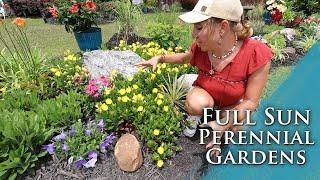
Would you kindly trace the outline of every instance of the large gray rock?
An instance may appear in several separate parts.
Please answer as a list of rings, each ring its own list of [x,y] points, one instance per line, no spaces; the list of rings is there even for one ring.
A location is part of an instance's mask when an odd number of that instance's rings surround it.
[[[117,141],[114,152],[117,163],[119,165],[120,169],[124,171],[131,172],[135,171],[140,168],[143,162],[143,158],[141,148],[139,143],[135,136],[131,134],[125,134],[120,137],[121,138]]]
[[[109,77],[112,71],[115,70],[122,74],[126,77],[131,76],[138,71],[138,68],[134,66],[137,63],[143,61],[143,59],[139,56],[131,51],[120,51],[106,50],[108,51],[100,50],[96,50],[89,52],[85,52],[83,56],[84,62],[84,66],[88,69],[90,73],[92,78],[96,78],[102,76],[107,76]]]
[[[288,39],[286,40],[293,41],[296,35],[296,33],[295,29],[289,28],[285,28],[281,30],[280,29],[280,34],[282,34]]]

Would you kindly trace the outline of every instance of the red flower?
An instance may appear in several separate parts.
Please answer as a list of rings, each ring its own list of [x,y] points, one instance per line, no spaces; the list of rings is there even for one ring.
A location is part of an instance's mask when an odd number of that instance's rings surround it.
[[[73,4],[70,8],[70,12],[73,13],[73,14],[78,12],[78,5],[77,4]]]
[[[271,12],[272,22],[278,24],[281,20],[283,17],[282,13],[277,9],[275,10],[274,10]]]
[[[86,2],[86,7],[91,10],[95,10],[96,9],[96,5],[92,0],[91,2],[90,0]]]
[[[49,7],[49,11],[53,17],[57,17],[58,16],[58,12],[56,7],[54,5],[53,7]]]

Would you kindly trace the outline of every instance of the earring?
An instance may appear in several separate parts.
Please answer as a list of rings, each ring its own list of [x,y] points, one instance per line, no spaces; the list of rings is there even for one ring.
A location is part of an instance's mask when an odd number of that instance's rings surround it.
[[[218,41],[218,45],[221,45],[222,43],[222,36],[220,36],[220,39]]]

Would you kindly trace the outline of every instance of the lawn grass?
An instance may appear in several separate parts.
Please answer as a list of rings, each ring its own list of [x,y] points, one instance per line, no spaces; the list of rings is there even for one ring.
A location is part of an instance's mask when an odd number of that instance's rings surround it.
[[[45,24],[42,19],[34,19],[28,18],[27,21],[26,31],[29,37],[28,37],[32,46],[39,48],[43,54],[49,57],[61,56],[65,50],[69,50],[73,52],[80,52],[74,37],[72,33],[67,33],[65,30],[63,25],[57,25]],[[157,14],[153,14],[143,14],[138,22],[136,29],[137,34],[143,36],[146,30],[146,26],[150,23],[154,22],[173,23],[178,22],[177,19],[178,13],[167,13]],[[270,96],[274,91],[281,83],[287,76],[291,72],[292,67],[280,67],[273,70],[270,74],[268,82],[263,94],[263,98]],[[108,23],[110,24],[99,25],[102,29],[103,37],[103,43],[107,42],[112,35],[117,32],[119,28],[117,23]],[[5,23],[10,26],[12,19],[7,19]],[[4,48],[3,44],[0,44],[0,49]],[[0,28],[0,32],[4,34],[2,28]],[[181,37],[187,39],[191,37],[189,37]]]

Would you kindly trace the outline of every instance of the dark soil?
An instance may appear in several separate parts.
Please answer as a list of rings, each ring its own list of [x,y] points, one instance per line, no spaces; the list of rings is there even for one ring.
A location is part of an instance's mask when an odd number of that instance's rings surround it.
[[[117,46],[119,45],[120,40],[124,40],[125,35],[122,33],[115,33],[109,40],[106,44],[107,49],[112,49]],[[140,44],[145,44],[152,40],[149,38],[141,37],[137,35],[134,33],[130,33],[126,42],[128,44],[132,44],[138,42],[142,43]]]
[[[140,180],[143,179],[168,179],[172,180],[177,179],[198,179],[205,173],[208,168],[208,164],[205,155],[206,152],[205,145],[199,145],[199,132],[192,138],[187,138],[182,135],[179,139],[179,143],[183,146],[183,151],[179,153],[171,159],[165,162],[164,168],[158,169],[144,151],[144,162],[140,169],[132,173],[128,173],[120,170],[115,160],[112,148],[110,151],[109,157],[103,157],[98,160],[95,168],[86,169],[84,168],[79,170],[72,167],[65,161],[60,161],[53,157],[48,160],[43,162],[36,172],[34,176],[29,176],[22,178],[27,180],[36,179],[47,179],[45,180],[55,179],[59,180],[66,179],[95,179],[100,180],[123,179],[127,180],[136,179]]]

